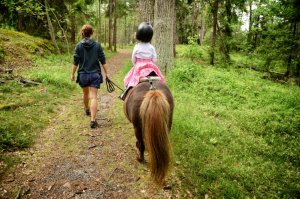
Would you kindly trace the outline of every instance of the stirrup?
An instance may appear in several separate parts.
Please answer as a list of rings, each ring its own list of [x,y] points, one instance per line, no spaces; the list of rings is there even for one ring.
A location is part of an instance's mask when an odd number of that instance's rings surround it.
[[[119,97],[119,99],[123,100],[124,101],[128,93],[128,91],[133,87],[130,87],[126,89]]]

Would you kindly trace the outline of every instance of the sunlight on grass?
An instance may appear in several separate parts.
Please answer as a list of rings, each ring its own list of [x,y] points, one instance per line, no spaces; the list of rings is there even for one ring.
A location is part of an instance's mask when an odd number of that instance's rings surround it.
[[[300,126],[300,88],[295,86],[278,84],[261,78],[258,72],[242,69],[219,68],[195,64],[183,59],[178,58],[176,66],[167,77],[167,81],[172,90],[175,100],[175,110],[172,131],[172,140],[175,157],[174,161],[178,163],[178,172],[184,182],[186,188],[193,192],[195,196],[203,198],[205,194],[214,198],[275,198],[289,198],[299,196],[299,184],[300,140],[299,134]]]

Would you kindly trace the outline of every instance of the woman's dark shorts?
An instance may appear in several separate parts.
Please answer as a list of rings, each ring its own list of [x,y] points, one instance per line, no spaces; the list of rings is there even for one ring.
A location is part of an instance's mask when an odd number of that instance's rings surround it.
[[[100,84],[103,83],[103,79],[101,74],[99,73],[80,73],[79,72],[76,83],[77,81],[81,87],[93,87],[100,88]]]

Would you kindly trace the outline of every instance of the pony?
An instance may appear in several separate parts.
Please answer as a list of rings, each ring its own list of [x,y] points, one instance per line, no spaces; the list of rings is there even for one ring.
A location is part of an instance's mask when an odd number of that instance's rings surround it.
[[[171,159],[170,154],[171,146],[168,135],[171,129],[174,105],[173,97],[168,87],[164,84],[157,81],[143,82],[129,90],[124,101],[124,112],[129,121],[133,124],[136,140],[136,145],[138,153],[137,160],[140,162],[145,162],[144,153],[146,148],[148,152],[149,156],[150,177],[158,184],[163,184],[165,178],[169,168]]]

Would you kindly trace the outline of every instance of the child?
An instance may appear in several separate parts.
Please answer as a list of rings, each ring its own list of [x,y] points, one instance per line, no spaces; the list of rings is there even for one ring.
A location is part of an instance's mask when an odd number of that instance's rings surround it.
[[[141,78],[151,75],[160,77],[160,82],[165,83],[165,78],[156,65],[157,57],[156,51],[153,45],[150,44],[153,34],[153,30],[152,26],[148,23],[142,22],[138,27],[136,34],[136,38],[138,42],[135,46],[132,55],[132,62],[134,66],[131,69],[127,74],[124,79],[124,85],[126,89],[120,97],[124,100],[127,92],[129,89],[135,86],[139,83]]]

